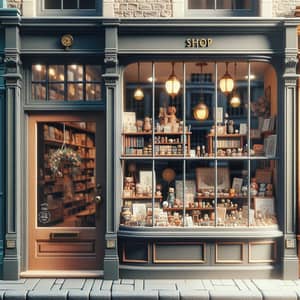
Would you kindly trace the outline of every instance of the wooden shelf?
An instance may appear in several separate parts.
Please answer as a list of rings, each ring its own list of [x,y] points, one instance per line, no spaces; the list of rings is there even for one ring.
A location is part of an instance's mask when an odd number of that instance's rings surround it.
[[[147,200],[152,199],[152,196],[133,196],[129,197],[122,197],[123,200]],[[154,199],[157,200],[161,200],[162,198],[162,196],[155,196]]]
[[[217,199],[224,199],[222,198],[227,199],[248,199],[248,196],[240,196],[234,195],[236,196],[217,196]],[[195,199],[215,199],[215,196],[196,196]],[[252,196],[251,198],[253,198]]]
[[[246,137],[246,134],[217,134],[217,135],[209,133],[208,135],[207,133],[207,137],[214,137],[216,136],[220,138],[220,137],[223,138],[235,138]]]
[[[46,144],[50,144],[61,145],[63,144],[63,141],[54,139],[52,139],[46,138],[48,139],[44,139],[44,141]],[[65,145],[76,147],[88,148],[93,149],[91,148],[95,148],[95,146],[88,146],[80,144],[71,143],[67,142],[65,142]]]
[[[187,134],[185,135],[190,135],[193,133],[191,132],[184,132],[186,133],[182,132],[155,132],[154,135],[182,135]],[[152,135],[152,132],[123,132],[122,135],[134,135],[139,136],[148,135]]]

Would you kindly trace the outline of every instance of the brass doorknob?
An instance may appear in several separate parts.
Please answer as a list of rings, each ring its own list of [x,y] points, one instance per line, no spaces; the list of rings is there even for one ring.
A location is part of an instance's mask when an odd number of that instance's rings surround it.
[[[98,204],[100,204],[102,201],[102,197],[99,195],[98,194],[95,198],[95,202]]]

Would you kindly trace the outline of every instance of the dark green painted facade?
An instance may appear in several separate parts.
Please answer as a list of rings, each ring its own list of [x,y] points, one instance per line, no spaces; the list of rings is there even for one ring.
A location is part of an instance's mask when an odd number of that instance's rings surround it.
[[[17,10],[3,10],[3,43],[5,68],[0,69],[4,72],[5,84],[0,82],[0,90],[2,87],[0,130],[1,139],[0,156],[1,161],[0,186],[0,259],[4,260],[2,279],[18,279],[21,271],[27,270],[27,196],[27,178],[26,174],[27,144],[26,116],[33,111],[106,111],[106,226],[104,268],[104,278],[115,279],[119,277],[168,277],[175,275],[190,277],[208,274],[215,277],[234,277],[241,272],[260,277],[276,276],[288,279],[295,279],[298,275],[298,260],[295,245],[296,221],[295,217],[296,195],[296,178],[294,160],[296,154],[294,141],[296,120],[295,111],[296,105],[297,19],[275,19],[247,18],[243,19],[175,20],[130,19],[126,20],[95,18],[59,18],[52,18],[22,19]],[[171,230],[163,229],[119,230],[120,203],[119,198],[121,184],[120,173],[120,124],[122,109],[122,72],[129,62],[161,60],[187,61],[200,59],[214,60],[235,59],[268,61],[272,63],[279,76],[278,88],[280,129],[280,149],[281,161],[279,170],[285,179],[279,186],[278,194],[282,200],[279,208],[280,230],[269,231],[261,230]],[[120,265],[117,243],[125,239],[133,242],[137,240],[145,243],[173,241],[182,243],[203,241],[209,244],[212,250],[217,241],[241,241],[272,239],[278,243],[279,257],[277,266],[258,269],[246,264],[232,272],[233,266],[228,265],[221,268],[210,266],[195,268],[188,266],[132,266]],[[95,63],[103,65],[104,73],[104,100],[102,104],[59,104],[35,103],[30,100],[30,68],[32,63]],[[208,36],[214,39],[213,47],[202,49],[186,49],[184,40],[192,35],[197,37]],[[71,33],[74,38],[74,46],[68,50],[63,49],[58,41],[64,33]],[[174,257],[179,253],[183,248],[175,248]],[[189,250],[192,256],[197,250],[190,246]]]

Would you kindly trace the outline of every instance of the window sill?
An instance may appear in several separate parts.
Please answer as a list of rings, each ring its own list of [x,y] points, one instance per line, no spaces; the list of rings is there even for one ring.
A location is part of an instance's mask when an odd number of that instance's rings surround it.
[[[218,238],[229,239],[252,238],[258,239],[262,238],[277,238],[283,236],[283,234],[279,229],[277,225],[270,226],[252,227],[207,227],[184,228],[176,227],[170,227],[166,228],[160,227],[152,228],[154,227],[133,227],[125,226],[121,225],[118,232],[119,237],[128,238],[179,238],[183,239],[188,238],[202,238],[213,239]]]

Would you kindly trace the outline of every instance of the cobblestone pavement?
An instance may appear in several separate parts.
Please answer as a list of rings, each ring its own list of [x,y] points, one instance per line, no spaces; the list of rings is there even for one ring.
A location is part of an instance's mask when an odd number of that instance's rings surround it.
[[[171,299],[186,300],[232,300],[236,299],[241,300],[300,300],[300,280],[293,281],[273,280],[198,280],[194,279],[190,280],[154,280],[126,279],[113,281],[97,279],[22,279],[17,281],[0,281],[0,299],[8,299],[12,300],[39,299],[43,300],[50,299],[57,299],[61,300],[70,299],[82,299],[86,300],[107,299],[126,299],[130,300],[137,299],[158,299],[167,300]]]

